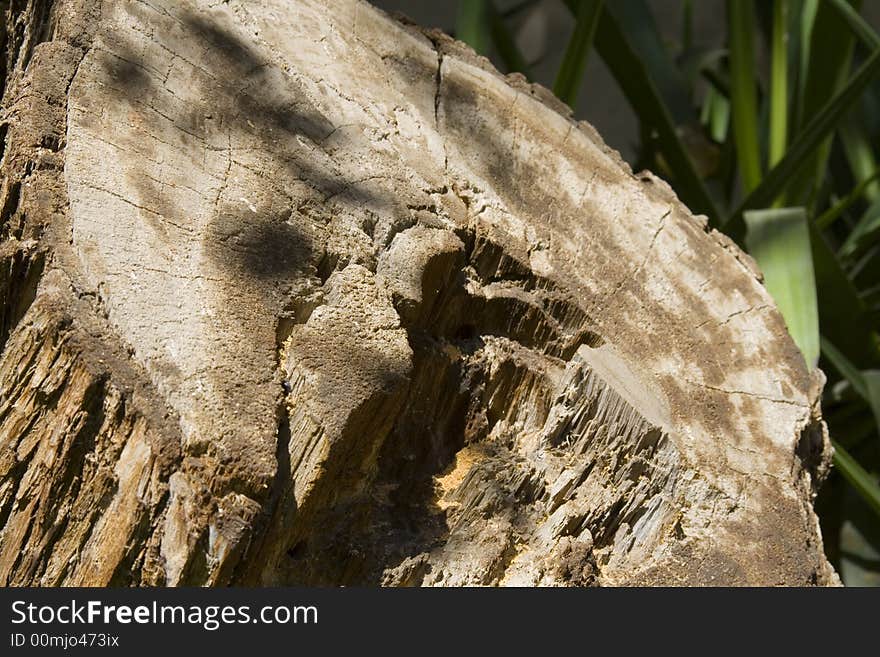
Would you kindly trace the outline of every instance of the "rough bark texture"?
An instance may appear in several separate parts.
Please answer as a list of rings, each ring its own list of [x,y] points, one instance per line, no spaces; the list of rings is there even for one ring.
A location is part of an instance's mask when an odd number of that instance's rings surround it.
[[[498,584],[825,584],[837,581],[823,554],[812,498],[831,451],[817,403],[822,374],[808,372],[749,258],[680,204],[666,184],[648,173],[633,175],[587,124],[577,123],[545,90],[497,74],[486,61],[441,34],[406,25],[358,1],[11,0],[4,36],[0,274],[0,583],[7,585],[354,584],[423,585]]]

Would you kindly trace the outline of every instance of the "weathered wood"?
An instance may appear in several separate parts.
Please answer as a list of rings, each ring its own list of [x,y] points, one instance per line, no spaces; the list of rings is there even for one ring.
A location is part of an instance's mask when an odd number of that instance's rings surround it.
[[[664,182],[648,173],[634,175],[588,124],[577,123],[546,90],[497,74],[485,60],[441,34],[404,24],[358,1],[22,0],[11,5],[2,114],[0,296],[0,581],[4,584],[293,584],[826,584],[838,581],[825,558],[811,499],[828,466],[829,444],[817,403],[823,377],[807,370],[750,259],[681,204]]]

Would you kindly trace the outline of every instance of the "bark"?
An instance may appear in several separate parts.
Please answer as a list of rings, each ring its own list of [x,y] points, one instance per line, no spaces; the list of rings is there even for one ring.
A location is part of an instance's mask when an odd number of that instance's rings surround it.
[[[838,580],[824,557],[812,500],[831,453],[818,404],[823,375],[807,369],[748,256],[684,207],[664,182],[647,172],[634,175],[588,124],[577,122],[545,89],[496,73],[486,61],[438,32],[419,29],[358,1],[11,0],[4,35],[0,282],[0,582],[6,585],[359,584],[414,585],[829,584]]]

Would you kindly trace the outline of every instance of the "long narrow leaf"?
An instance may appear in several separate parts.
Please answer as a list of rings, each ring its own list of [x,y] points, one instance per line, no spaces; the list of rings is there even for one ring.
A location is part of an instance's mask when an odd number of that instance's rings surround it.
[[[865,131],[859,105],[846,116],[839,129],[839,134],[850,169],[857,183],[861,183],[872,176],[876,170],[878,165],[874,155],[872,145]],[[880,198],[880,187],[876,183],[862,186],[863,193],[868,202],[873,202]]]
[[[708,127],[709,133],[713,140],[719,144],[723,144],[727,138],[730,115],[730,105],[728,100],[713,87],[709,87],[704,101],[703,110],[701,117],[701,122]]]
[[[738,156],[741,179],[746,193],[751,192],[759,185],[762,175],[760,146],[758,138],[756,86],[754,54],[752,35],[755,30],[754,5],[752,0],[728,0],[728,36],[730,52],[732,117],[733,121],[733,134]]]
[[[878,432],[880,432],[880,371],[876,370],[868,370],[862,373],[867,389],[867,401],[873,412],[875,420],[877,423]]]
[[[647,47],[643,42],[638,49],[634,40],[641,39],[654,43],[655,37],[645,37],[645,27],[637,22],[624,29],[619,18],[628,21],[637,19],[624,11],[632,0],[615,0],[602,10],[595,38],[595,46],[644,126],[656,131],[659,144],[665,159],[675,174],[675,183],[684,202],[695,211],[706,214],[712,225],[718,225],[720,214],[715,202],[697,171],[680,137],[678,126],[698,123],[694,115],[690,121],[678,122],[673,117],[685,111],[692,114],[689,98],[678,100],[667,103],[660,91],[654,68],[649,73],[648,64],[656,65],[655,58],[643,55],[643,50]],[[575,11],[573,0],[565,0],[570,10]],[[668,83],[672,77],[660,77]]]
[[[839,252],[842,257],[852,257],[863,245],[863,243],[870,245],[871,238],[880,228],[880,199],[871,204],[860,218],[841,247]]]
[[[841,129],[841,139],[854,176],[861,183],[865,182],[877,167],[871,143],[865,132],[860,111],[848,116]],[[880,36],[859,14],[852,5],[843,0],[829,0],[829,4],[837,11],[864,45],[870,50],[880,49]],[[843,253],[851,253],[863,233],[870,232],[868,222],[878,214],[869,212],[863,218],[850,235],[842,250]],[[880,185],[872,184],[864,188],[866,198],[875,205],[880,197]]]
[[[803,0],[799,11],[797,49],[793,51],[798,60],[798,81],[796,99],[794,108],[793,126],[799,126],[803,124],[803,113],[805,89],[805,80],[807,80],[811,53],[811,35],[818,9],[818,0]]]
[[[878,337],[872,330],[869,313],[852,282],[840,264],[834,252],[816,226],[814,222],[810,222],[810,235],[820,315],[820,332],[825,336],[845,354],[847,358],[866,369],[880,367],[880,353],[878,353]]]
[[[798,114],[799,122],[791,136],[794,143],[801,140],[801,131],[806,129],[812,117],[824,107],[844,86],[851,68],[852,54],[855,41],[852,31],[847,23],[832,6],[824,2],[819,2],[816,10],[814,26],[810,33],[808,57],[802,82],[801,106]],[[831,143],[830,133],[804,157],[803,167],[796,172],[787,186],[787,196],[789,203],[798,205],[808,203],[812,206],[819,187],[824,183]],[[854,0],[858,5],[862,0]]]
[[[824,213],[815,221],[818,228],[824,230],[833,224],[839,216],[860,199],[869,185],[874,184],[880,175],[880,168],[874,170],[871,174],[862,180],[842,199]]]
[[[770,110],[770,120],[768,166],[775,166],[783,157],[787,142],[788,116],[788,0],[774,0],[773,11],[773,29],[771,51]]]
[[[487,25],[488,15],[488,0],[459,0],[458,7],[458,15],[456,25],[456,37],[473,48],[476,53],[487,54],[489,45]]]
[[[686,125],[693,124],[696,118],[691,99],[691,92],[684,75],[674,60],[656,22],[651,8],[646,0],[614,0],[604,4],[602,25],[607,25],[606,17],[611,17],[622,32],[628,44],[641,59],[643,65],[676,125]],[[567,5],[571,11],[576,10],[575,0],[566,0]],[[598,38],[606,36],[600,28],[596,35],[598,50]]]
[[[834,451],[833,462],[844,477],[870,506],[874,512],[880,515],[880,488],[868,472],[837,442],[832,440]]]
[[[857,394],[867,402],[872,411],[875,425],[874,429],[880,434],[880,371],[876,370],[859,371],[855,365],[851,362],[826,338],[822,337],[821,342],[822,353],[826,358],[850,384]]]
[[[855,8],[850,3],[845,0],[826,0],[829,4],[841,17],[848,24],[850,28],[869,50],[873,50],[880,47],[880,37],[872,27],[863,19]]]
[[[571,107],[575,107],[578,91],[584,72],[589,51],[592,45],[594,36],[603,5],[603,0],[577,0],[577,9],[575,26],[554,84],[554,93]]]
[[[822,336],[821,339],[821,349],[822,353],[844,379],[848,381],[856,392],[866,401],[869,397],[869,393],[867,385],[862,374],[830,340]]]
[[[785,188],[792,178],[796,174],[812,161],[810,157],[824,142],[837,126],[842,118],[859,99],[861,94],[880,72],[880,50],[876,50],[864,63],[839,93],[827,103],[791,143],[785,156],[764,178],[760,185],[748,196],[732,214],[730,219],[725,225],[725,231],[735,239],[740,238],[743,230],[742,215],[744,211],[768,206]]]
[[[746,243],[750,254],[756,259],[764,274],[765,286],[776,302],[796,343],[810,368],[817,366],[819,354],[819,324],[814,274],[808,222],[804,208],[774,208],[747,212],[745,216],[747,227]]]

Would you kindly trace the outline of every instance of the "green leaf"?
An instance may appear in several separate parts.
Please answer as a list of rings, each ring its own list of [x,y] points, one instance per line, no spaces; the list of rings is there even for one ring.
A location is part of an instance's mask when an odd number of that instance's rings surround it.
[[[773,9],[773,27],[771,51],[770,106],[770,121],[768,163],[770,167],[776,165],[782,158],[785,152],[787,141],[788,115],[788,0],[774,0]]]
[[[816,224],[819,229],[823,230],[831,226],[838,217],[863,196],[867,187],[876,181],[880,174],[880,168],[874,170],[871,174],[859,182],[844,198],[839,200],[834,206],[830,208],[816,220]],[[855,233],[855,231],[849,235],[852,237]]]
[[[814,274],[808,222],[804,208],[775,208],[747,212],[745,216],[747,227],[746,242],[750,254],[756,259],[764,274],[764,282],[767,289],[776,302],[791,334],[810,368],[817,366],[819,354],[819,324]]]
[[[880,227],[880,200],[873,202],[867,209],[856,224],[841,247],[839,253],[843,256],[848,257],[854,254],[863,246],[863,242],[870,242],[870,238]],[[866,181],[871,183],[871,178]]]
[[[731,96],[734,139],[738,155],[740,174],[745,192],[751,192],[759,185],[762,176],[761,157],[757,121],[758,114],[755,81],[754,45],[752,35],[755,30],[754,5],[752,0],[728,0],[728,37],[730,53],[731,87]]]
[[[841,127],[840,134],[844,149],[855,179],[861,183],[870,178],[877,168],[870,139],[866,133],[862,108],[857,107],[847,117]],[[830,4],[864,45],[870,50],[880,49],[880,36],[859,14],[846,0],[828,0]],[[865,216],[844,245],[844,252],[850,251],[867,227],[870,216]],[[876,203],[880,198],[880,185],[872,184],[864,187],[865,198],[872,203]]]
[[[801,82],[800,105],[797,112],[798,122],[791,137],[792,144],[798,143],[802,138],[813,117],[843,88],[850,70],[854,43],[853,33],[848,24],[828,2],[818,2],[809,36]],[[831,132],[825,134],[818,144],[803,156],[803,166],[793,173],[792,179],[787,186],[787,198],[791,204],[812,204],[818,187],[824,182],[831,142]]]
[[[847,358],[865,368],[870,368],[880,366],[877,335],[872,331],[869,313],[853,284],[840,264],[835,254],[819,231],[814,222],[810,222],[810,236],[820,315],[820,332],[825,336],[845,354]]]
[[[575,107],[578,89],[582,79],[589,51],[592,45],[594,36],[602,10],[603,0],[576,0],[577,7],[575,28],[569,41],[561,66],[558,71],[553,90],[555,94],[572,108]]]
[[[713,140],[720,144],[726,142],[730,117],[730,104],[726,97],[722,95],[713,87],[709,87],[704,100],[703,111],[701,115],[701,122],[708,127],[709,134]]]
[[[871,141],[866,130],[862,108],[857,107],[848,116],[841,127],[840,134],[844,149],[855,179],[861,183],[872,177],[877,168]],[[829,5],[835,10],[864,45],[871,51],[880,49],[880,36],[859,14],[853,6],[844,0],[829,0]],[[880,184],[871,184],[863,188],[865,196],[870,203],[876,203],[880,198]],[[851,234],[848,246],[852,246],[858,237]],[[866,226],[860,226],[856,232],[864,233]],[[871,217],[862,217],[864,222]]]
[[[811,157],[837,127],[843,117],[859,99],[861,94],[880,72],[880,50],[876,50],[864,63],[848,82],[844,88],[825,105],[791,143],[784,158],[768,172],[761,183],[740,205],[732,214],[730,219],[725,225],[725,232],[737,239],[741,237],[743,228],[742,215],[745,210],[769,206],[793,179],[792,178],[815,160]]]
[[[863,399],[867,400],[869,396],[868,387],[862,374],[830,340],[822,336],[821,339],[821,349],[822,353],[827,359],[837,370],[839,374],[851,384],[853,388]]]
[[[653,13],[645,0],[616,0],[605,4],[599,26],[595,38],[598,51],[600,37],[603,44],[607,44],[608,39],[602,28],[612,22],[623,35],[628,45],[639,57],[662,101],[676,125],[696,125],[695,112],[691,102],[691,91],[683,74],[674,61],[655,21]],[[577,8],[574,0],[566,0],[567,7],[574,12]],[[605,56],[600,49],[600,55],[606,60]]]
[[[488,36],[488,0],[459,0],[456,27],[456,37],[473,48],[476,53],[487,55],[489,45]]]
[[[867,395],[866,399],[873,412],[878,429],[880,433],[880,371],[876,370],[865,370],[862,374],[867,390]]]
[[[794,51],[794,55],[799,56],[798,82],[793,124],[797,126],[803,124],[802,116],[804,104],[805,81],[808,77],[811,50],[810,45],[812,30],[818,10],[818,0],[803,0],[799,14],[797,40],[797,50]]]
[[[508,72],[518,72],[532,79],[528,64],[517,46],[512,34],[505,24],[504,17],[496,8],[493,2],[489,1],[487,8],[488,24],[493,43]]]
[[[880,36],[875,31],[860,15],[853,5],[845,0],[827,0],[830,7],[834,9],[859,39],[867,46],[869,50],[873,50],[880,46]]]
[[[718,225],[720,214],[715,202],[697,171],[680,136],[679,126],[697,126],[698,122],[690,105],[690,98],[680,76],[669,61],[647,8],[641,0],[616,0],[607,4],[601,14],[595,37],[596,49],[609,69],[643,125],[656,131],[660,149],[671,170],[675,172],[674,183],[683,201],[693,210],[708,215],[711,225]],[[574,12],[577,8],[572,0],[566,0],[567,7]]]
[[[874,512],[880,515],[880,488],[868,472],[836,441],[832,440],[834,451],[833,462],[844,477],[850,484],[870,506]]]
[[[880,370],[873,370],[859,371],[855,365],[851,362],[826,338],[822,337],[821,342],[822,353],[826,358],[851,385],[858,395],[866,401],[871,409],[874,417],[875,429],[880,434]]]
[[[865,130],[860,110],[858,106],[847,115],[840,126],[839,133],[846,157],[856,183],[862,183],[873,176],[878,167],[869,138]],[[880,185],[876,183],[860,186],[866,199],[870,203],[877,201],[880,196]]]

